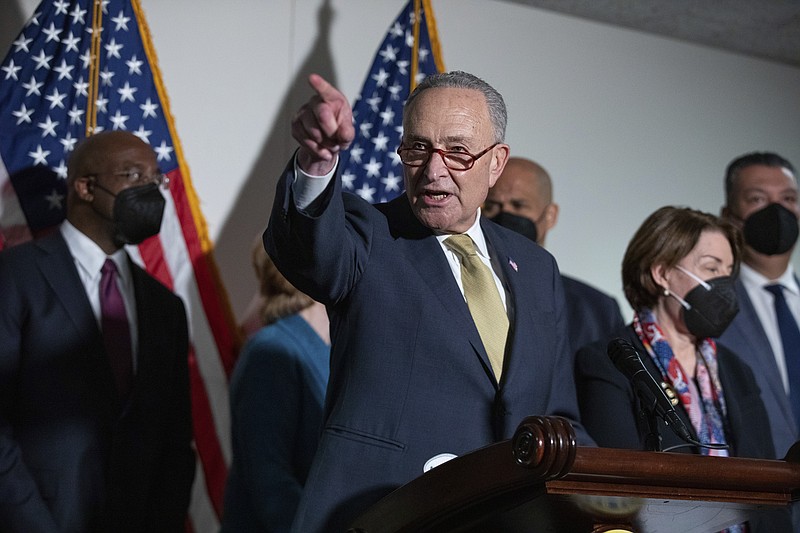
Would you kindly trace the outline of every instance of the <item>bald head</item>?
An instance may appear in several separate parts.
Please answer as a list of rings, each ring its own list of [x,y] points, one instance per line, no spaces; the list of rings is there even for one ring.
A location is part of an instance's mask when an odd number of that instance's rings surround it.
[[[68,167],[68,183],[72,182],[78,177],[107,171],[108,164],[115,165],[120,164],[120,156],[125,160],[136,158],[152,159],[153,166],[157,166],[155,155],[150,146],[138,137],[129,132],[121,131],[107,131],[95,134],[85,139],[78,144],[69,160]]]
[[[528,196],[529,200],[537,204],[540,209],[552,202],[552,181],[547,171],[541,166],[532,160],[516,157],[511,157],[500,179],[506,181],[510,184],[518,182],[520,187],[524,182],[529,182],[531,190]]]
[[[542,166],[531,160],[518,157],[510,157],[502,174],[493,187],[489,190],[483,211],[486,216],[491,218],[502,212],[524,217],[534,222],[537,228],[537,242],[543,246],[547,232],[556,224],[558,212],[558,206],[553,203],[552,183],[549,174]]]
[[[156,156],[150,145],[131,133],[122,131],[109,131],[95,134],[80,142],[69,159],[67,183],[67,219],[78,229],[94,241],[107,253],[112,253],[121,246],[116,238],[117,230],[113,218],[115,197],[123,190],[140,184],[129,180],[129,176],[134,173],[144,176],[158,176],[160,172]]]

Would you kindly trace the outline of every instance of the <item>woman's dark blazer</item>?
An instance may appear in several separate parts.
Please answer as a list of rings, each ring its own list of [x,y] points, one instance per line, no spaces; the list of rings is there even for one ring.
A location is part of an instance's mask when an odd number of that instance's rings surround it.
[[[639,415],[640,402],[626,376],[615,367],[607,354],[608,340],[590,344],[578,350],[576,357],[576,383],[582,424],[599,446],[628,449],[645,449],[645,440],[648,430],[647,420]],[[730,456],[766,459],[775,457],[768,416],[752,371],[735,353],[717,345],[719,375],[727,408],[725,429]],[[751,532],[791,532],[791,525],[788,512],[782,511],[763,513],[750,519]],[[615,335],[628,341],[636,348],[645,367],[659,384],[664,381],[658,368],[641,343],[632,326],[627,326]],[[662,450],[685,444],[660,418],[657,425],[662,438]],[[684,408],[679,402],[675,410],[695,439],[697,435]],[[690,445],[674,449],[674,452],[700,453],[696,446]]]

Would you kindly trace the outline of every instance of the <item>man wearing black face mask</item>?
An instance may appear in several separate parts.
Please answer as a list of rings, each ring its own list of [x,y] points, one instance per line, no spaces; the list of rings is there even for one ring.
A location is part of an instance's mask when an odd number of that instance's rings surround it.
[[[524,235],[543,247],[547,233],[558,222],[559,206],[553,202],[551,178],[545,169],[533,161],[511,156],[503,172],[489,192],[481,213],[499,224]],[[618,303],[610,296],[578,280],[562,274],[568,318],[568,334],[572,353],[590,342],[605,338],[624,325]]]
[[[151,147],[130,133],[118,131],[95,134],[77,146],[69,162],[67,184],[67,219],[57,231],[39,240],[15,246],[0,253],[0,496],[0,530],[14,532],[41,531],[183,531],[194,472],[188,378],[188,337],[185,311],[180,299],[131,261],[122,245],[139,242],[159,231],[165,201],[158,187],[164,182]]]
[[[770,420],[777,457],[782,458],[794,442],[800,439],[800,338],[793,340],[793,336],[798,336],[797,323],[800,316],[800,285],[791,264],[791,257],[798,235],[798,189],[794,169],[790,162],[776,154],[755,152],[737,158],[728,166],[725,179],[726,203],[721,214],[743,229],[745,247],[740,276],[736,283],[740,312],[718,341],[741,355],[751,366],[756,376]]]

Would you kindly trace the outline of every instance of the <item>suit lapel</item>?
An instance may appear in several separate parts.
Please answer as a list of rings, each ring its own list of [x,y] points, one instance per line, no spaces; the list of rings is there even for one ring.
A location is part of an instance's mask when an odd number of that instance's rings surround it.
[[[158,309],[159,304],[152,299],[152,291],[146,290],[146,285],[148,283],[147,274],[129,259],[134,291],[134,297],[136,301],[138,349],[135,355],[137,363],[137,370],[135,374],[133,387],[130,395],[131,399],[141,393],[139,382],[148,382],[147,376],[152,370],[153,361],[150,359],[150,355],[159,353],[158,347],[151,345],[158,340],[148,333],[152,331],[153,324],[152,317],[153,313],[144,311]]]
[[[767,381],[769,389],[773,391],[785,419],[789,421],[794,419],[790,404],[784,391],[784,385],[778,369],[773,350],[759,318],[742,282],[738,279],[735,284],[741,317],[734,321],[731,326],[738,329],[741,342],[747,344],[746,348],[729,345],[729,349],[738,354],[745,354],[749,360],[749,365],[757,367]]]
[[[529,328],[524,327],[531,322],[523,319],[522,314],[516,305],[516,297],[525,290],[518,272],[520,267],[511,254],[507,243],[495,226],[482,217],[481,225],[489,247],[490,255],[494,257],[502,273],[502,280],[506,290],[506,306],[511,318],[504,365],[504,375],[511,379],[521,370],[513,367],[521,359],[513,354],[518,351],[516,339],[530,337],[532,333]],[[533,343],[525,349],[535,350],[537,346]],[[528,276],[534,275],[529,271]]]
[[[38,240],[36,244],[43,252],[38,261],[38,265],[44,277],[64,308],[80,337],[90,339],[90,349],[78,355],[102,360],[93,367],[98,374],[91,378],[108,400],[108,405],[118,405],[118,396],[114,383],[111,367],[108,363],[100,329],[87,297],[83,283],[79,276],[72,256],[60,232],[56,231],[51,235]]]
[[[760,366],[771,387],[775,390],[783,391],[783,382],[778,371],[774,353],[764,329],[744,286],[738,279],[735,285],[740,308],[741,320],[735,321],[733,325],[745,324],[749,326],[747,330],[741,329],[741,337],[747,345],[746,351],[733,346],[728,347],[737,353],[743,353],[758,360],[753,362]]]
[[[99,339],[100,333],[96,319],[90,305],[82,282],[79,276],[72,256],[60,232],[58,232],[37,241],[37,246],[44,252],[38,260],[39,268],[53,291],[59,299],[76,329],[83,334],[90,334]],[[92,330],[88,332],[83,330],[91,323]]]
[[[453,328],[461,331],[473,348],[480,360],[488,377],[494,381],[494,377],[488,357],[463,295],[452,273],[450,266],[438,241],[433,233],[419,222],[412,212],[406,196],[404,195],[389,203],[379,207],[387,212],[387,219],[391,222],[390,231],[401,246],[407,247],[407,252],[402,256],[414,258],[411,263],[428,286],[432,295],[440,302],[453,323]]]

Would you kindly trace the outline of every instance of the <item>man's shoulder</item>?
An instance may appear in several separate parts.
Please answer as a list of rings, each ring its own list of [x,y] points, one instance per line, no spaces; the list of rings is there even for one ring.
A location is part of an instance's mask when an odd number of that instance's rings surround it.
[[[68,255],[69,251],[63,238],[58,231],[35,240],[28,241],[11,246],[0,251],[0,266],[6,265],[10,268],[17,269],[16,275],[24,275],[31,272],[29,269],[39,258],[49,254],[63,254]]]
[[[501,246],[505,247],[508,253],[519,255],[523,254],[531,256],[538,259],[555,262],[554,258],[550,252],[527,237],[522,235],[517,232],[502,226],[483,216],[481,226],[487,238],[492,245],[496,247]]]
[[[743,335],[750,335],[755,333],[759,330],[764,331],[760,319],[749,296],[747,288],[741,278],[737,278],[734,283],[734,288],[736,293],[739,310],[734,318],[720,337],[721,342],[725,343],[733,338]]]
[[[579,295],[583,297],[610,302],[616,304],[616,300],[612,296],[585,282],[567,275],[561,274],[562,282],[563,282],[566,293]]]
[[[183,304],[181,299],[170,289],[159,280],[144,269],[132,261],[130,261],[131,271],[135,285],[137,286],[137,290],[146,291],[154,298],[162,299]]]
[[[432,231],[426,227],[417,219],[412,210],[408,198],[404,192],[390,201],[374,204],[367,204],[374,213],[386,221],[386,227],[390,233],[394,238],[400,238],[417,239],[433,235]]]

